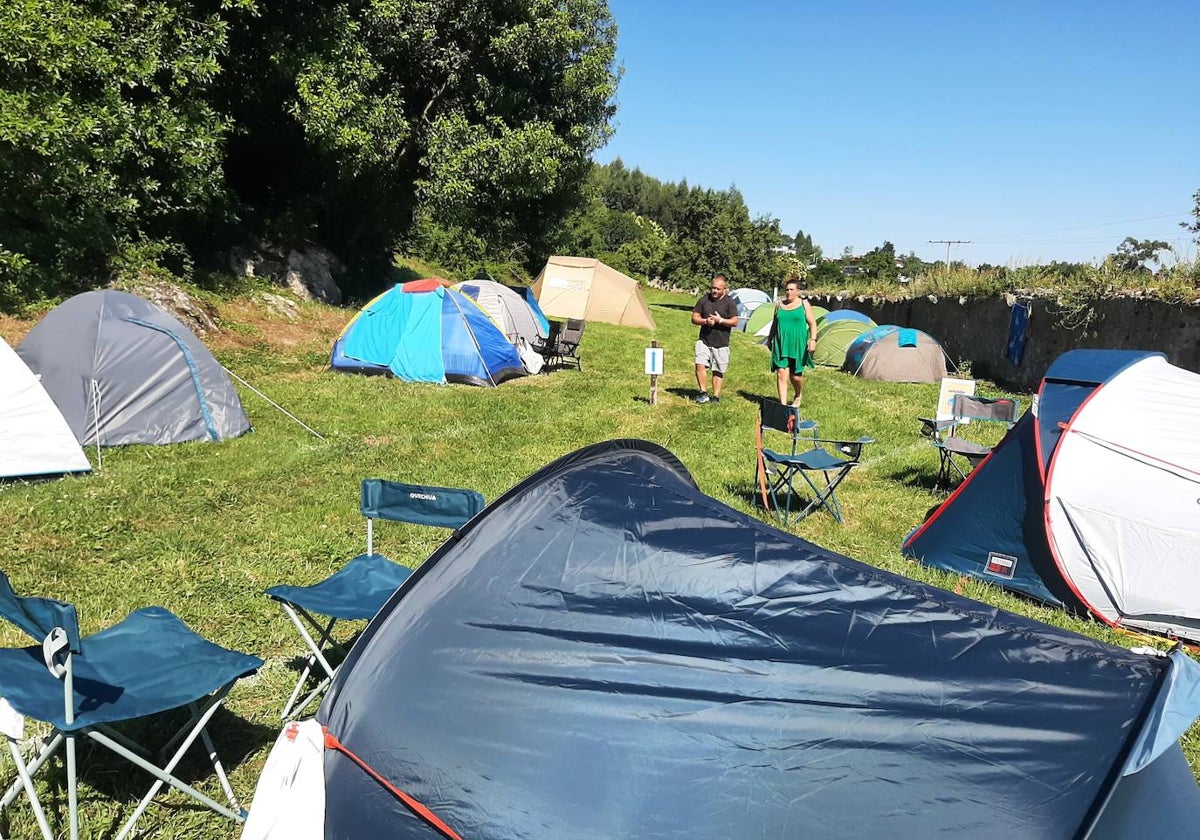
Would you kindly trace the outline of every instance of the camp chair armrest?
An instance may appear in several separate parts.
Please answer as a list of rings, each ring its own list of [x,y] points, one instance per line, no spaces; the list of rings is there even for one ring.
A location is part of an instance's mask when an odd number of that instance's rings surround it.
[[[953,430],[957,423],[954,419],[941,420],[925,417],[916,418],[922,423],[921,433],[932,438],[936,439],[940,438],[941,434],[949,430]]]
[[[861,452],[865,445],[875,442],[873,438],[864,436],[854,440],[817,438],[812,439],[815,444],[824,444],[840,455],[845,457],[852,461],[857,461],[861,456]]]

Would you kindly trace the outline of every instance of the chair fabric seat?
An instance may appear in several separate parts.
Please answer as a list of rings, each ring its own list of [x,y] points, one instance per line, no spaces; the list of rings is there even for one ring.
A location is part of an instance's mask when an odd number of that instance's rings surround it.
[[[266,594],[279,601],[292,604],[307,611],[345,620],[366,620],[372,618],[411,574],[411,570],[394,563],[383,555],[363,553],[357,556],[335,573],[321,582],[305,587],[279,584],[266,590]]]
[[[828,470],[839,469],[848,462],[835,456],[824,449],[817,448],[804,452],[791,455],[780,453],[764,448],[763,455],[769,461],[780,464],[785,464],[807,470]]]
[[[82,640],[82,655],[74,657],[74,688],[76,719],[69,725],[65,719],[62,681],[51,675],[44,664],[41,646],[0,650],[0,693],[20,714],[53,724],[58,730],[69,732],[104,723],[113,723],[179,708],[257,670],[264,662],[259,658],[221,647],[197,635],[181,620],[162,607],[151,607],[131,613],[125,620]]]
[[[941,447],[954,454],[960,455],[972,460],[981,460],[992,451],[992,447],[976,443],[972,441],[957,437],[950,437],[941,443]]]

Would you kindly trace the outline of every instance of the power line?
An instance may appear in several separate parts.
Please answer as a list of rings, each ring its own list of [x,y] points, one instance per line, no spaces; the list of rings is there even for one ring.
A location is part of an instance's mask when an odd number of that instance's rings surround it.
[[[1190,215],[1190,211],[1159,215],[1126,220],[1082,225],[1018,234],[1004,234],[980,240],[978,242],[995,242],[999,240],[1018,238],[1029,236],[1041,236],[1049,234],[1074,231],[1100,227],[1111,226],[1171,218],[1180,219]]]

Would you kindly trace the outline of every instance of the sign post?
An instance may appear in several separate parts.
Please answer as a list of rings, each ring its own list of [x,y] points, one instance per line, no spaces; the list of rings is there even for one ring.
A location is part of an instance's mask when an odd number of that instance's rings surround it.
[[[645,349],[645,372],[650,378],[650,390],[649,401],[650,405],[656,405],[658,400],[658,378],[664,371],[664,350],[658,346],[658,340],[652,340],[650,348]]]

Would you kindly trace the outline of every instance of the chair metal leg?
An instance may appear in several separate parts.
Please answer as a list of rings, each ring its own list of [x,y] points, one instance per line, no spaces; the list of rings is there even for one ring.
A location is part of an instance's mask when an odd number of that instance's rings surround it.
[[[333,640],[332,631],[337,622],[336,618],[329,619],[327,623],[322,624],[306,611],[283,602],[279,602],[309,649],[305,665],[281,713],[281,720],[287,720],[304,709],[328,686],[336,671],[324,655],[322,650],[327,644],[339,652],[344,652],[341,647]],[[318,685],[298,703],[301,694],[314,668],[318,663],[325,672],[325,677],[318,681]],[[305,625],[305,621],[319,632],[319,639],[314,639]]]
[[[65,747],[66,753],[67,779],[68,785],[68,805],[70,840],[78,840],[78,783],[76,761],[76,736],[67,734]]]
[[[89,737],[137,765],[155,777],[156,781],[140,802],[137,808],[118,834],[116,840],[122,840],[129,835],[137,821],[164,784],[168,784],[200,802],[212,810],[237,822],[244,822],[245,813],[234,803],[240,809],[236,812],[221,804],[174,776],[173,772],[185,753],[203,732],[209,721],[219,708],[222,701],[232,687],[232,682],[212,695],[203,711],[182,740],[179,747],[165,767],[159,767],[128,750],[124,746],[95,730],[86,731]]]
[[[21,790],[25,791],[37,823],[45,840],[55,840],[51,831],[35,789],[32,777],[36,774],[38,770],[54,753],[63,740],[61,733],[57,734],[38,756],[31,765],[26,765],[14,740],[8,739],[9,747],[16,767],[18,778],[9,788],[0,804],[0,811],[12,803]]]
[[[208,757],[228,800],[233,808],[241,812],[243,810],[234,793],[214,744],[205,726],[200,731],[200,736],[203,743],[208,752]],[[202,711],[193,703],[190,707],[194,715],[199,715]]]

